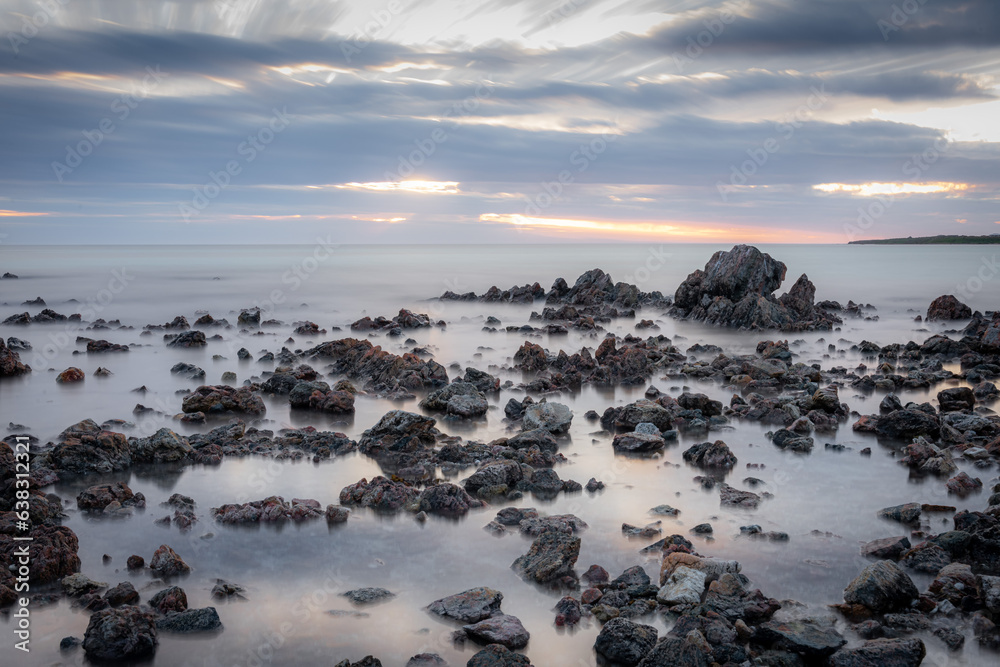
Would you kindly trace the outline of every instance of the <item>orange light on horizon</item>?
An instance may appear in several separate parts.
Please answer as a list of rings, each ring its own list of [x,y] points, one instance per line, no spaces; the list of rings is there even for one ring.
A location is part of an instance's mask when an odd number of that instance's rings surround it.
[[[47,216],[51,214],[45,212],[26,212],[0,209],[0,217],[28,217]]]
[[[672,241],[700,241],[723,240],[727,242],[816,243],[841,243],[841,236],[830,233],[812,233],[785,229],[714,226],[704,226],[697,223],[669,224],[650,222],[631,222],[533,217],[516,214],[488,214],[480,214],[479,221],[484,222],[510,225],[531,231],[565,234],[590,235],[602,238],[666,237]]]
[[[381,192],[405,192],[425,194],[459,194],[459,182],[429,181],[409,180],[411,181],[393,181],[360,183],[354,182],[335,185],[338,189],[366,190]]]
[[[970,186],[964,183],[945,182],[912,183],[898,182],[871,182],[860,184],[829,183],[814,185],[812,189],[827,193],[845,193],[865,197],[922,194],[935,194],[961,192],[967,190]]]

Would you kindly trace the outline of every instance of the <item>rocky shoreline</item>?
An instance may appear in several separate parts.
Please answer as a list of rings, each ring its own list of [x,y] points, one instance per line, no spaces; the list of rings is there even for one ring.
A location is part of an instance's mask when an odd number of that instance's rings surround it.
[[[672,298],[618,282],[598,268],[545,290],[537,283],[479,294],[444,293],[443,302],[544,304],[523,327],[485,320],[483,336],[506,334],[513,343],[509,364],[498,368],[444,367],[427,348],[396,354],[379,346],[376,337],[397,338],[419,329],[446,329],[449,323],[403,309],[394,317],[363,317],[349,326],[354,337],[332,338],[305,349],[265,351],[258,359],[276,364],[239,386],[202,384],[169,406],[135,406],[134,417],[155,417],[166,425],[143,437],[129,436],[125,424],[88,419],[69,426],[52,442],[42,443],[14,424],[0,446],[0,561],[14,562],[15,436],[30,437],[31,581],[51,600],[64,598],[91,618],[85,636],[63,639],[67,651],[79,644],[91,660],[137,659],[155,654],[161,635],[223,633],[226,618],[213,607],[190,609],[178,581],[190,568],[167,543],[128,558],[128,570],[150,572],[163,588],[138,591],[127,580],[111,586],[82,574],[78,536],[61,522],[67,500],[45,491],[58,482],[146,466],[217,466],[229,457],[326,462],[355,452],[375,462],[383,474],[344,486],[335,503],[273,495],[201,509],[193,498],[173,495],[158,522],[184,531],[201,522],[228,525],[321,521],[350,530],[352,510],[427,519],[486,515],[484,539],[514,531],[532,538],[524,553],[509,565],[519,577],[552,593],[554,626],[572,627],[589,618],[601,627],[592,648],[600,664],[654,667],[681,665],[920,665],[927,654],[925,639],[962,652],[968,628],[981,648],[1000,657],[1000,487],[959,469],[960,459],[974,472],[994,473],[1000,461],[1000,419],[990,407],[1000,396],[1000,312],[976,313],[949,294],[933,300],[922,319],[963,323],[960,332],[883,345],[862,341],[849,348],[867,361],[852,369],[797,361],[796,343],[778,338],[782,332],[836,331],[846,318],[877,319],[874,307],[815,300],[816,288],[804,274],[779,298],[786,266],[749,245],[719,252],[678,286]],[[989,496],[979,511],[902,502],[879,513],[905,531],[864,544],[859,553],[870,561],[845,586],[842,599],[828,601],[839,623],[826,616],[775,617],[787,605],[755,587],[737,561],[706,556],[683,534],[665,535],[642,551],[661,560],[652,578],[639,563],[614,577],[597,563],[577,571],[582,541],[588,540],[586,516],[553,515],[511,503],[600,491],[602,480],[576,481],[559,473],[576,446],[566,436],[575,418],[594,426],[618,456],[649,458],[685,438],[680,458],[699,474],[696,480],[725,506],[751,510],[768,501],[771,493],[727,476],[740,464],[738,448],[725,432],[733,422],[768,426],[769,445],[807,457],[824,435],[846,429],[892,444],[899,453],[900,473],[936,480],[946,494]],[[530,625],[501,610],[503,593],[483,585],[427,604],[427,612],[455,624],[453,641],[482,647],[466,663],[473,667],[531,665]],[[200,349],[238,329],[243,342],[263,328],[289,325],[263,320],[259,309],[243,309],[234,325],[203,313],[191,326],[185,316],[143,328],[138,340],[161,334],[163,347]],[[397,409],[386,412],[354,439],[337,430],[268,427],[261,420],[276,400],[301,413],[353,419],[357,402],[375,398],[397,401],[419,398],[420,413]],[[703,345],[685,347],[664,335],[644,335],[657,325],[646,316],[662,314],[760,334],[755,351],[738,353]],[[74,499],[78,510],[96,518],[130,521],[147,502],[122,482],[89,486]],[[559,398],[586,387],[646,386],[644,398],[577,416]],[[523,392],[502,406],[505,435],[485,442],[452,434],[497,408],[501,389]],[[0,382],[34,372],[20,357],[32,343],[0,338]],[[654,383],[690,380],[714,382],[733,394],[728,404],[685,389],[663,393]],[[529,338],[572,331],[592,333],[594,346],[555,351]],[[878,413],[862,414],[841,396],[849,389],[881,394]],[[74,318],[46,309],[39,315],[13,314],[3,324],[22,327]],[[127,353],[132,346],[81,336],[87,354]],[[356,589],[343,593],[358,606],[395,596],[390,589]],[[0,606],[15,604],[15,576],[6,567],[0,570]],[[752,524],[741,528],[749,536],[781,543],[789,535]],[[635,334],[603,336],[604,324],[636,318]],[[661,537],[661,527],[622,524],[625,537]],[[212,595],[222,601],[247,593],[241,585],[220,581]],[[317,323],[293,322],[296,337],[327,336]],[[178,364],[171,372],[201,382],[206,372],[191,364]],[[204,431],[184,437],[168,427],[171,421],[205,425]],[[58,374],[60,383],[85,382],[83,371],[73,366]],[[946,530],[932,529],[925,517],[942,511],[951,518]],[[407,665],[447,665],[437,654],[412,657]],[[903,403],[896,393],[926,391],[934,400]],[[338,663],[338,667],[382,665],[376,657]],[[86,330],[125,329],[119,322],[96,321]],[[934,578],[922,592],[907,572]],[[670,629],[663,634],[643,619],[661,618]],[[252,354],[241,345],[236,359],[251,364]],[[657,514],[676,517],[677,510],[664,504]],[[692,532],[711,533],[711,524],[700,524]]]

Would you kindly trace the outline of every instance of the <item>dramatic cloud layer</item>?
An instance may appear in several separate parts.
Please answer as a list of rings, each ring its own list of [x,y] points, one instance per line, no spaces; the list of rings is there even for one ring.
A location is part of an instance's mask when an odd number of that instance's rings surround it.
[[[305,242],[331,231],[344,242],[532,242],[563,239],[835,242],[858,238],[943,233],[1000,234],[1000,87],[1000,4],[989,0],[759,0],[656,2],[645,0],[508,0],[475,6],[456,0],[341,1],[183,0],[128,3],[109,0],[7,0],[0,30],[0,146],[0,234],[5,242]]]

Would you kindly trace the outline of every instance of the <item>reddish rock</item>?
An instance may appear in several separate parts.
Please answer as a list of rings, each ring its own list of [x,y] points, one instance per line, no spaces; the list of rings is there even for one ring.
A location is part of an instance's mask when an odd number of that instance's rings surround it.
[[[929,320],[950,320],[967,319],[972,317],[972,311],[970,307],[962,303],[954,295],[945,295],[937,298],[931,303],[928,309],[926,319]]]
[[[74,367],[70,367],[62,372],[56,377],[56,381],[60,383],[69,383],[80,382],[85,379],[85,374],[81,369]]]

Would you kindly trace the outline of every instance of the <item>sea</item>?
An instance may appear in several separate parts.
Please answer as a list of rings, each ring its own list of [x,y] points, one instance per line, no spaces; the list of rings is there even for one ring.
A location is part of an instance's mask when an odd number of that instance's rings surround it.
[[[0,325],[0,336],[26,339],[34,349],[20,353],[32,374],[0,382],[0,430],[32,433],[44,444],[81,419],[124,419],[123,433],[142,437],[166,426],[183,435],[214,427],[132,415],[137,402],[170,415],[180,412],[183,395],[201,384],[169,372],[181,360],[204,368],[208,385],[235,371],[239,384],[264,378],[275,364],[255,361],[266,351],[303,350],[325,341],[351,336],[350,324],[364,315],[393,317],[403,307],[448,325],[412,331],[400,339],[372,333],[373,342],[396,354],[423,346],[454,376],[472,365],[514,384],[493,397],[487,417],[473,422],[437,418],[442,432],[481,442],[511,434],[502,408],[528,378],[510,368],[515,351],[528,339],[553,352],[596,348],[607,333],[636,335],[636,320],[616,319],[599,331],[554,336],[506,332],[503,326],[524,324],[544,306],[438,301],[444,291],[460,293],[539,282],[546,290],[560,277],[572,284],[579,275],[596,267],[645,291],[672,295],[680,282],[726,244],[663,244],[356,246],[326,236],[311,245],[175,246],[0,246],[0,270],[19,277],[0,281],[0,319],[44,308],[23,303],[40,297],[54,311],[117,323],[111,329],[91,330],[85,324]],[[131,554],[149,559],[160,544],[171,545],[193,569],[182,581],[191,608],[216,606],[225,629],[209,636],[161,635],[155,658],[145,664],[234,666],[334,664],[374,654],[385,666],[402,666],[416,653],[437,653],[452,665],[463,665],[481,647],[452,640],[458,627],[425,611],[430,601],[486,585],[503,592],[503,612],[517,616],[532,635],[525,652],[537,667],[597,665],[593,644],[601,625],[589,617],[575,627],[557,627],[553,608],[564,593],[522,581],[509,566],[531,543],[517,533],[498,537],[483,529],[503,504],[475,510],[458,520],[432,516],[423,524],[405,512],[391,517],[356,508],[346,524],[329,526],[323,520],[297,525],[234,527],[214,523],[211,507],[275,495],[337,503],[342,487],[382,473],[375,461],[356,453],[318,463],[249,458],[225,460],[220,466],[157,467],[62,481],[47,489],[67,501],[65,524],[77,532],[83,574],[110,585],[131,580],[144,601],[168,584],[124,567]],[[656,583],[660,559],[639,552],[655,539],[626,539],[621,526],[659,522],[664,535],[685,534],[704,555],[740,561],[753,586],[784,602],[783,615],[828,618],[857,640],[826,605],[842,601],[843,588],[868,564],[858,547],[871,539],[908,534],[906,527],[875,517],[878,509],[911,501],[982,509],[986,496],[949,497],[940,480],[914,477],[897,462],[897,450],[843,423],[837,433],[820,435],[808,456],[779,450],[764,435],[772,427],[734,420],[722,431],[681,437],[660,456],[639,460],[615,455],[609,436],[583,414],[638,400],[652,384],[664,393],[701,392],[728,404],[734,391],[711,381],[654,376],[646,386],[583,388],[546,397],[573,410],[572,427],[560,450],[569,460],[556,469],[563,479],[604,481],[604,491],[508,502],[547,514],[575,514],[586,522],[577,572],[597,563],[614,575],[640,564]],[[871,305],[864,318],[848,318],[836,331],[789,334],[733,331],[674,319],[658,309],[639,312],[683,351],[697,343],[718,345],[729,353],[750,353],[761,340],[789,339],[797,361],[852,369],[865,362],[855,344],[920,341],[941,332],[956,334],[964,324],[914,321],[937,295],[953,294],[977,311],[1000,309],[996,246],[775,245],[757,246],[788,266],[783,292],[804,272],[817,287],[817,298]],[[725,481],[742,489],[746,477],[758,477],[772,496],[754,511],[720,507],[717,490],[704,490],[680,452],[704,439],[724,440],[740,460]],[[32,607],[32,653],[14,664],[87,665],[82,650],[59,651],[60,638],[84,635],[90,615],[64,600]],[[417,398],[400,402],[359,395],[353,418],[291,413],[283,397],[269,398],[259,428],[304,427],[341,431],[355,440],[391,408],[420,412]],[[253,307],[283,324],[248,337],[228,328],[201,350],[167,348],[159,331],[141,337],[144,326],[207,313],[235,324],[239,310]],[[121,480],[147,497],[147,508],[124,520],[99,519],[77,511],[74,497],[90,485]],[[927,635],[928,664],[993,665],[997,656],[980,651],[969,630],[964,651],[950,654],[940,639]],[[160,504],[175,492],[193,497],[199,520],[187,533],[153,522],[173,512]],[[342,592],[366,586],[387,587],[396,597],[376,605],[355,608]],[[844,387],[839,396],[858,414],[877,413],[881,396]],[[209,593],[219,578],[245,586],[247,600],[218,602]],[[78,336],[132,345],[128,353],[88,355]],[[739,528],[753,524],[790,535],[787,543],[747,538]],[[0,614],[0,655],[13,655],[13,620]],[[958,382],[899,394],[902,401],[933,401],[937,392]],[[54,376],[72,365],[87,373],[83,383],[59,385]],[[292,334],[298,321],[313,321],[327,333],[310,338]],[[664,635],[673,622],[665,616],[641,618]],[[676,518],[655,516],[649,509],[665,503],[681,510]],[[948,515],[932,515],[924,530],[948,530]],[[959,462],[971,475],[996,483],[996,470],[978,470]],[[488,315],[502,320],[499,332],[482,330]],[[693,525],[712,523],[712,535],[692,535]],[[238,348],[248,348],[255,360],[238,363]],[[931,579],[912,574],[922,591]],[[98,366],[113,372],[108,378],[93,375]]]

